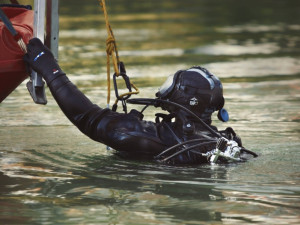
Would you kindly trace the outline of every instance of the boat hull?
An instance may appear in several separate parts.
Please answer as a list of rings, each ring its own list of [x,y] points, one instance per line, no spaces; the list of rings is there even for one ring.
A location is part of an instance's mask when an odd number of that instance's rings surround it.
[[[24,54],[18,45],[11,33],[7,29],[0,19],[0,103],[13,91],[28,77],[28,73],[24,62],[22,58]],[[34,15],[32,10],[24,9],[26,8],[6,7],[1,7],[1,8],[10,20],[16,30],[23,39],[26,44],[33,36],[33,19]]]

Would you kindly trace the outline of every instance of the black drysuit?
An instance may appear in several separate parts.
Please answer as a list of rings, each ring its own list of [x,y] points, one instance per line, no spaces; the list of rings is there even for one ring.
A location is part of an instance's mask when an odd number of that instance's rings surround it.
[[[44,77],[53,96],[64,113],[73,124],[79,128],[79,130],[92,139],[102,143],[111,147],[121,154],[133,157],[152,158],[162,152],[166,149],[180,142],[200,138],[210,142],[210,145],[205,145],[200,148],[191,150],[178,155],[169,161],[173,163],[198,163],[207,162],[207,159],[197,154],[196,150],[204,153],[214,148],[215,144],[210,137],[211,133],[204,128],[200,123],[193,122],[194,128],[192,132],[187,131],[183,128],[184,124],[179,120],[173,123],[164,121],[156,123],[143,120],[143,116],[140,112],[133,110],[127,114],[114,112],[109,109],[103,109],[93,103],[81,92],[77,88],[60,69],[52,54],[37,38],[31,40],[28,46],[28,54],[24,55],[24,60],[36,71]],[[218,139],[214,137],[214,142]],[[224,133],[223,135],[228,138]],[[182,148],[176,149],[181,150]]]

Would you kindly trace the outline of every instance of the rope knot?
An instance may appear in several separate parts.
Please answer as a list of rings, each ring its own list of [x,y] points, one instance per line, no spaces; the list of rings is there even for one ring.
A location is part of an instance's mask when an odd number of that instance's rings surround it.
[[[116,42],[114,38],[115,37],[109,36],[106,41],[106,51],[108,55],[112,55],[113,51],[114,52],[116,44]]]
[[[102,8],[104,13],[105,21],[106,26],[108,35],[106,42],[107,63],[107,105],[109,105],[110,99],[110,56],[112,59],[115,74],[114,78],[120,75],[119,67],[120,63],[119,58],[116,42],[114,35],[108,20],[108,17],[106,9],[105,0],[98,0]],[[135,84],[130,83],[129,78],[127,84],[125,85],[129,87],[129,92],[121,95],[118,97],[121,99],[129,98],[131,94],[138,94],[139,90],[133,85]],[[134,92],[131,91],[130,85],[137,91]],[[118,101],[117,97],[115,104],[116,105]],[[124,103],[124,101],[121,102]],[[129,97],[124,97],[127,96]]]

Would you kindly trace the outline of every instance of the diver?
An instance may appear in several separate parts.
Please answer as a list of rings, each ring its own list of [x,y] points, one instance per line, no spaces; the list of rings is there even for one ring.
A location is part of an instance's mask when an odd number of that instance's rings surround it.
[[[34,70],[44,78],[55,100],[65,115],[80,131],[92,139],[113,148],[119,156],[133,158],[154,159],[169,164],[194,164],[239,161],[244,161],[257,155],[253,152],[244,148],[240,138],[231,127],[219,132],[216,127],[211,125],[212,112],[219,111],[218,116],[221,121],[228,121],[228,113],[223,109],[224,103],[222,84],[219,79],[204,68],[197,66],[184,70],[177,71],[174,75],[169,76],[156,94],[156,99],[136,99],[126,100],[130,103],[146,105],[141,112],[133,109],[128,113],[119,113],[107,108],[101,108],[93,103],[72,83],[61,69],[50,50],[37,38],[32,38],[27,46],[27,53],[24,57],[24,61]],[[169,113],[157,113],[155,122],[144,121],[142,111],[150,105],[161,108]]]

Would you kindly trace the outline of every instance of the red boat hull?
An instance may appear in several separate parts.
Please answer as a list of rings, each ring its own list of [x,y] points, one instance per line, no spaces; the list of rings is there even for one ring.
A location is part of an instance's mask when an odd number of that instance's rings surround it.
[[[25,64],[22,58],[24,54],[11,34],[0,19],[0,103],[28,77]],[[26,44],[33,36],[33,19],[34,15],[32,10],[28,10],[23,8],[5,7],[1,7],[1,8],[10,20],[16,30],[21,36]]]

